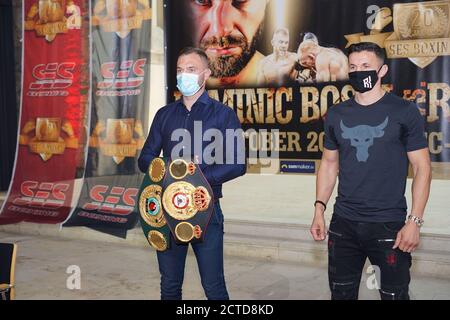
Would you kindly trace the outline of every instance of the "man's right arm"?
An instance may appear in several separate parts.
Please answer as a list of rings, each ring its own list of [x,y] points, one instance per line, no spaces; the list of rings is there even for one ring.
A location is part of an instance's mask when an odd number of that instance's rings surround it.
[[[333,80],[331,79],[330,68],[330,58],[327,54],[324,53],[320,54],[316,57],[315,67],[316,65],[316,81],[319,82],[327,82]]]
[[[260,85],[265,85],[266,83],[266,78],[264,72],[265,63],[266,59],[264,58],[260,63],[258,68],[257,77],[257,84]]]
[[[301,71],[301,66],[299,62],[299,58],[297,54],[295,53],[291,53],[290,57],[292,64],[292,68],[289,75],[289,79],[292,81],[296,81],[299,75],[300,69]]]
[[[335,186],[337,178],[339,166],[339,154],[338,150],[331,150],[324,148],[321,163],[316,180],[316,200],[319,200],[327,204],[330,198]],[[315,207],[314,219],[310,230],[314,240],[319,241],[325,240],[326,234],[324,214],[325,210],[324,206],[318,203]]]
[[[160,156],[161,151],[163,143],[162,136],[160,118],[160,114],[159,110],[156,114],[152,123],[150,131],[146,141],[138,159],[138,166],[141,172],[145,173],[147,170],[150,164],[153,159]]]
[[[320,167],[317,175],[316,182],[316,199],[321,201],[325,203],[328,203],[335,186],[337,178],[339,166],[339,152],[336,150],[329,150],[325,148],[323,153]],[[317,206],[319,210],[319,208],[323,208],[323,206]]]

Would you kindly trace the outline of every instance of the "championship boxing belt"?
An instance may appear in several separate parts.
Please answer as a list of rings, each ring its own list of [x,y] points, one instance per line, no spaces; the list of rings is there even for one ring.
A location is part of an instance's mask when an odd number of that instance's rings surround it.
[[[170,248],[170,230],[163,215],[162,196],[163,192],[162,183],[165,175],[167,175],[168,167],[168,158],[154,158],[150,164],[141,186],[139,194],[139,200],[138,205],[140,216],[140,222],[145,236],[152,247],[159,251],[164,251]]]
[[[203,242],[207,227],[214,211],[214,202],[212,189],[197,164],[180,159],[177,159],[169,162],[168,171],[165,176],[162,183],[163,189],[162,202],[164,210],[163,214],[172,233],[177,243],[182,244]]]

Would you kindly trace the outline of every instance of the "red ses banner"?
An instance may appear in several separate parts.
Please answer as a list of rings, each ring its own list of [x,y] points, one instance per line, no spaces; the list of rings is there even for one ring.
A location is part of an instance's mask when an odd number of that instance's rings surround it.
[[[70,211],[75,177],[83,175],[85,159],[84,152],[87,138],[84,131],[87,121],[87,112],[89,85],[89,45],[88,40],[89,24],[88,13],[89,8],[88,1],[83,0],[51,1],[24,0],[23,5],[24,13],[22,98],[19,128],[19,136],[13,180],[6,200],[1,211],[0,224],[24,221],[47,223],[60,223],[66,219]]]

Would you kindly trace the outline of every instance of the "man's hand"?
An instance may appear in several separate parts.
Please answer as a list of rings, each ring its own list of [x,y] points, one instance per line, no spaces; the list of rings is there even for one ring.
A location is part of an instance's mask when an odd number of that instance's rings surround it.
[[[311,226],[310,231],[314,240],[317,241],[324,241],[326,237],[326,228],[325,223],[324,214],[323,210],[319,209],[316,206],[316,209],[313,221]]]
[[[307,69],[303,69],[305,70],[299,71],[298,76],[299,81],[303,83],[304,82],[312,82],[311,70]]]
[[[398,232],[396,241],[394,245],[393,249],[399,248],[401,251],[410,253],[416,250],[419,244],[420,240],[420,230],[418,226],[412,221],[408,221],[406,225]]]

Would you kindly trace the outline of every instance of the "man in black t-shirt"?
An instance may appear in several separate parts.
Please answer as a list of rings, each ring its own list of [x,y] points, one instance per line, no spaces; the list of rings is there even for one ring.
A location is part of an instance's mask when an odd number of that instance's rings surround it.
[[[323,241],[326,237],[324,213],[339,174],[338,194],[328,233],[329,271],[329,282],[332,299],[357,299],[362,270],[368,257],[376,273],[381,299],[409,299],[411,254],[418,246],[424,211],[429,194],[431,179],[431,166],[424,130],[424,121],[416,105],[384,91],[381,86],[381,80],[388,72],[383,49],[372,43],[359,43],[349,47],[349,80],[356,92],[354,97],[331,108],[326,116],[324,150],[317,178],[315,213],[311,229],[314,240]],[[405,192],[409,162],[413,168],[412,207],[408,216]]]

